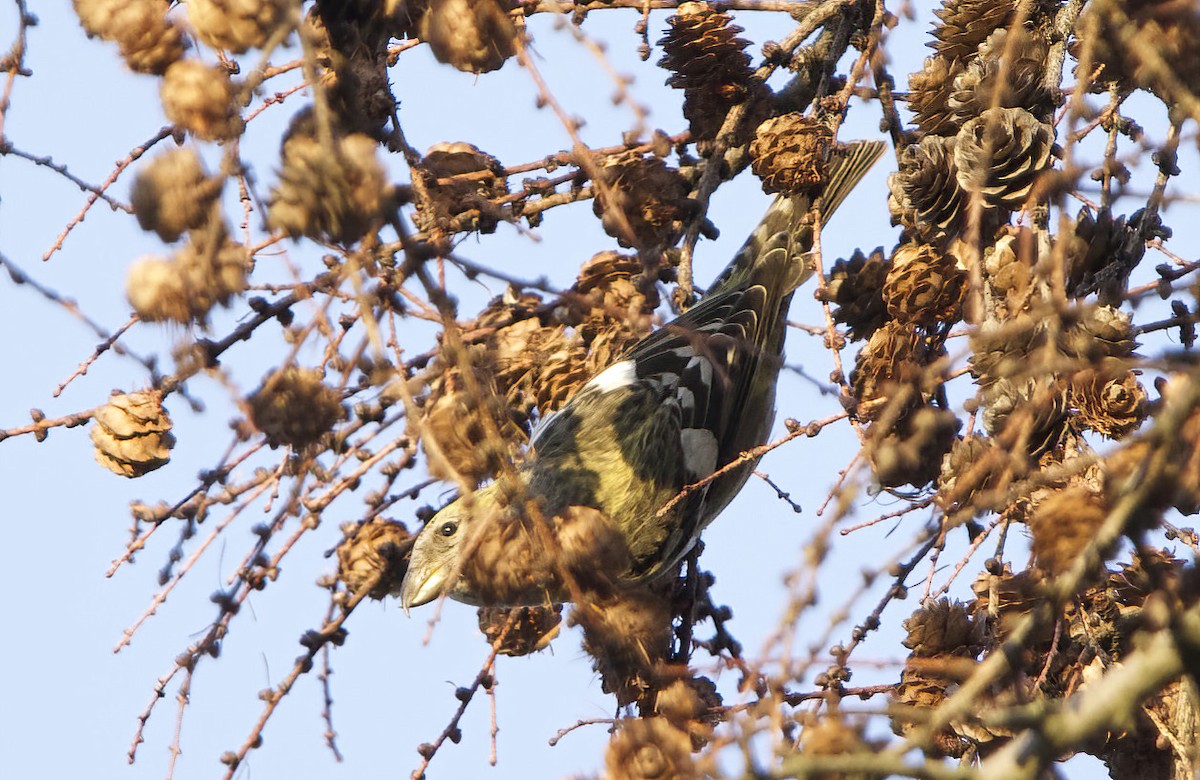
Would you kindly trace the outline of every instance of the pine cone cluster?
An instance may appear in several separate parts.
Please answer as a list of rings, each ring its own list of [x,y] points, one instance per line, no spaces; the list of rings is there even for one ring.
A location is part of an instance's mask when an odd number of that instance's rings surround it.
[[[743,29],[733,24],[729,14],[716,11],[705,2],[684,2],[677,7],[676,14],[668,18],[668,30],[658,42],[665,52],[658,65],[672,72],[666,83],[675,88],[685,90],[683,113],[689,121],[694,139],[709,140],[715,138],[729,109],[747,99],[752,93],[750,58],[744,51],[750,42],[737,36]]]
[[[283,445],[299,448],[315,443],[345,417],[340,392],[326,385],[319,370],[290,366],[275,371],[268,375],[261,386],[247,398],[251,422],[264,434],[269,445],[275,447]]]
[[[96,460],[103,466],[116,474],[131,478],[140,477],[167,464],[176,439],[171,432],[172,422],[162,404],[162,394],[154,389],[127,394],[114,392],[105,405],[96,409],[93,415],[94,423],[90,433]]]
[[[829,157],[833,147],[833,135],[828,126],[801,113],[789,113],[769,119],[757,127],[750,149],[752,172],[761,179],[764,192],[791,195],[810,191],[823,185],[826,179]]]
[[[888,314],[883,295],[883,287],[890,269],[890,258],[886,257],[881,246],[865,256],[861,250],[856,250],[850,258],[837,260],[830,270],[825,286],[817,291],[817,298],[836,306],[832,313],[834,321],[845,325],[850,340],[859,340],[868,338],[888,319]]]
[[[1015,21],[1017,3],[1013,0],[946,0],[936,14],[942,22],[933,29],[935,55],[926,59],[922,70],[910,75],[907,101],[922,135],[953,136],[968,121],[990,108],[1020,107],[1029,110],[1042,121],[1049,121],[1054,107],[1054,96],[1043,86],[1049,43],[1043,31],[1052,15],[1049,8],[1034,7],[1022,27],[1009,26]]]

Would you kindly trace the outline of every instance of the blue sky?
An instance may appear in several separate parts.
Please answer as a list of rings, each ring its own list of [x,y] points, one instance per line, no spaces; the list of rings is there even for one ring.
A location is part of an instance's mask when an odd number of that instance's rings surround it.
[[[196,414],[177,398],[168,404],[179,441],[169,466],[134,482],[118,478],[94,464],[85,429],[56,429],[40,444],[27,435],[0,444],[2,564],[9,584],[9,638],[0,644],[0,761],[14,777],[162,778],[176,725],[175,687],[159,705],[132,768],[125,759],[139,713],[150,701],[154,682],[216,613],[207,596],[223,584],[251,543],[254,511],[234,522],[120,654],[111,649],[148,604],[177,530],[166,526],[134,563],[104,577],[128,539],[130,500],[177,500],[229,444],[230,390],[201,376],[189,388],[207,409]],[[322,692],[313,674],[303,679],[266,728],[265,741],[239,773],[243,777],[404,778],[419,762],[415,747],[437,737],[456,707],[454,687],[470,683],[488,653],[472,608],[448,603],[431,632],[431,607],[406,617],[394,601],[360,607],[348,623],[349,640],[333,654],[334,723],[345,762],[337,764],[322,741]],[[164,125],[154,79],[125,73],[110,45],[85,39],[66,2],[35,6],[41,24],[30,31],[29,80],[18,80],[4,126],[5,137],[24,152],[53,156],[86,182],[102,182],[118,160]],[[241,744],[262,707],[257,692],[278,682],[301,649],[296,640],[323,618],[326,598],[314,581],[333,567],[323,554],[340,538],[335,526],[361,511],[352,501],[338,501],[325,515],[323,528],[287,555],[280,581],[252,597],[217,658],[200,664],[182,722],[177,778],[210,778],[223,770],[216,757]],[[799,515],[757,479],[707,532],[703,564],[717,576],[715,598],[734,609],[732,628],[752,659],[777,627],[785,605],[783,576],[803,566],[802,547],[822,522],[814,512],[857,446],[847,425],[770,453],[761,466],[805,508]],[[579,728],[552,748],[547,742],[561,727],[614,713],[573,630],[539,656],[499,660],[495,698],[499,764],[488,769],[490,702],[477,699],[462,722],[463,741],[438,753],[429,777],[554,777],[598,772],[607,735],[603,725]],[[123,294],[125,270],[136,258],[165,250],[130,217],[98,204],[47,263],[41,258],[86,198],[75,186],[42,167],[0,156],[0,252],[40,282],[77,300],[81,310],[111,331],[130,316]],[[552,113],[534,109],[535,87],[515,62],[479,78],[438,65],[421,46],[402,55],[391,76],[408,140],[420,150],[440,140],[470,141],[509,164],[531,161],[571,145]],[[95,406],[114,388],[130,389],[147,381],[136,362],[106,354],[57,399],[50,394],[93,349],[99,338],[61,307],[6,281],[0,284],[0,320],[7,370],[0,386],[0,429],[24,424],[34,406],[51,418]],[[591,254],[615,247],[585,203],[549,212],[535,240],[503,225],[495,236],[467,239],[457,251],[476,262],[565,287]],[[613,84],[596,59],[548,18],[530,20],[542,71],[568,112],[588,119],[581,136],[592,146],[611,146],[634,121],[627,107],[612,105]],[[928,516],[917,514],[895,531],[886,523],[839,541],[821,573],[819,606],[804,617],[794,640],[799,648],[814,642],[840,608],[859,620],[877,600],[879,587],[853,602],[864,567],[884,567]],[[593,12],[583,30],[605,42],[617,71],[634,73],[633,96],[652,109],[650,125],[674,133],[683,127],[678,95],[662,85],[667,73],[637,59],[633,11]],[[826,261],[896,240],[886,211],[887,156],[823,234]],[[710,213],[722,235],[697,251],[697,282],[704,283],[722,267],[770,201],[748,172],[717,192]],[[305,99],[297,94],[251,123],[242,148],[263,193],[273,180],[279,132]],[[779,388],[779,419],[816,420],[839,411],[837,400],[790,373]],[[282,352],[279,340],[258,337],[230,352],[225,365],[240,390],[252,389]],[[925,54],[916,44],[929,19],[903,23],[890,50],[899,87]],[[900,660],[896,625],[917,603],[896,605],[891,628],[870,639],[855,657],[863,666]],[[169,361],[170,346],[189,335],[176,327],[138,326],[126,340],[133,350]],[[787,355],[814,377],[827,377],[830,365],[818,339],[793,330]],[[783,37],[793,27],[786,14],[744,13],[737,18],[756,42]],[[878,137],[878,107],[854,101],[842,138]],[[474,311],[503,285],[486,280],[460,286],[463,314]],[[263,281],[287,282],[282,256],[260,256],[257,272]],[[805,291],[794,304],[792,319],[820,323],[819,307]],[[863,498],[858,520],[898,507],[887,495]],[[318,261],[311,248],[280,245],[303,268]],[[727,703],[737,702],[735,672],[719,675]],[[0,39],[14,28],[14,10],[0,6]],[[232,313],[214,318],[213,333],[222,334],[236,323]],[[416,325],[402,337],[428,345],[429,330]],[[651,41],[658,39],[668,13],[651,14]],[[408,522],[418,503],[401,501],[393,515]],[[127,201],[131,175],[114,185],[113,195]],[[408,178],[400,161],[391,162],[395,181]],[[1195,246],[1193,228],[1172,245]]]

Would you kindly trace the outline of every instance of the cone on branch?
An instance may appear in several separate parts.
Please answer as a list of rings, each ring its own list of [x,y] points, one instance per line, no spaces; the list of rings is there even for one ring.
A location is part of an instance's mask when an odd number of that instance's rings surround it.
[[[417,226],[425,232],[438,229],[446,233],[462,230],[464,226],[453,228],[450,222],[453,218],[472,211],[470,227],[484,233],[492,233],[500,219],[499,206],[492,202],[507,195],[509,191],[504,167],[498,159],[470,144],[461,142],[441,142],[430,148],[423,157],[420,166],[414,173],[423,177],[428,199],[419,201],[416,219]]]
[[[1138,429],[1147,415],[1147,400],[1146,391],[1137,378],[1138,372],[1127,369],[1125,361],[1109,357],[1098,366],[1076,373],[1071,379],[1070,402],[1076,411],[1075,420],[1077,424],[1113,439],[1123,438]]]
[[[960,186],[960,174],[957,169],[956,141],[954,137],[925,136],[919,143],[906,147],[900,156],[899,169],[888,177],[889,196],[888,206],[892,216],[892,223],[901,225],[918,240],[937,246],[943,246],[958,236],[964,222],[965,196]]]
[[[1108,508],[1100,495],[1082,485],[1074,485],[1064,489],[1055,491],[1036,505],[1029,520],[1033,551],[1039,565],[1053,575],[1061,575],[1069,571],[1085,548],[1095,537],[1108,515]]]
[[[1043,84],[1049,47],[1044,38],[1023,28],[1012,31],[1002,28],[992,33],[980,47],[978,55],[955,77],[946,104],[953,126],[960,127],[993,107],[1025,109],[1042,121],[1050,120],[1054,106],[1053,97]]]
[[[1039,177],[1050,168],[1054,144],[1054,129],[1023,108],[996,108],[986,110],[976,118],[969,121],[959,131],[954,148],[954,170],[959,185],[964,193],[981,192],[985,209],[1019,210],[1027,204]]]
[[[494,645],[498,642],[497,653],[509,656],[522,656],[542,651],[559,634],[562,618],[562,605],[545,606],[495,607],[483,607],[478,610],[479,627],[489,642]]]
[[[929,379],[926,375],[931,357],[928,340],[909,324],[890,320],[875,331],[856,357],[855,366],[850,375],[851,390],[860,407],[859,416],[863,419],[878,419],[885,415],[893,419],[899,419],[910,409],[920,405]]]
[[[195,59],[180,59],[167,69],[160,86],[160,98],[166,117],[180,128],[205,141],[224,141],[238,137],[245,127],[236,100],[237,94],[227,69],[219,65],[209,66]]]
[[[904,417],[893,423],[883,420],[874,421],[868,429],[866,453],[874,478],[883,488],[899,488],[907,485],[919,490],[938,478],[943,460],[954,444],[960,424],[954,412],[925,405],[906,412]]]
[[[173,242],[188,230],[199,228],[209,221],[224,184],[224,178],[217,176],[209,176],[198,154],[191,148],[172,150],[157,156],[139,171],[131,193],[131,203],[140,226],[145,230],[154,231],[164,242]]]
[[[427,8],[418,20],[417,31],[419,39],[428,44],[436,59],[461,71],[478,74],[499,70],[516,53],[518,32],[508,12],[508,4],[499,0],[429,0]]]
[[[294,5],[288,0],[189,0],[186,4],[189,20],[199,39],[212,48],[226,50],[234,54],[241,54],[252,48],[264,48],[272,38],[282,32],[281,27],[289,21],[289,11]]]
[[[623,718],[611,738],[605,754],[605,769],[603,780],[699,780],[703,775],[698,769],[692,756],[692,742],[688,733],[674,726],[664,717],[646,718]]]
[[[928,245],[905,244],[894,251],[882,291],[882,295],[889,313],[894,319],[929,328],[955,322],[961,318],[968,280],[966,271],[955,256]]]
[[[974,54],[980,45],[998,28],[1008,27],[1017,9],[1017,0],[943,0],[941,7],[933,12],[939,21],[934,27],[932,34],[935,40],[928,45],[944,56],[952,58],[964,58]]]
[[[834,321],[846,325],[848,337],[853,341],[868,338],[888,320],[888,314],[883,295],[883,287],[890,268],[890,259],[884,253],[882,247],[878,247],[868,255],[857,249],[850,258],[837,260],[830,270],[825,286],[816,290],[815,297],[836,306],[832,313]]]
[[[1138,214],[1128,221],[1125,216],[1115,217],[1109,209],[1102,209],[1095,214],[1085,205],[1076,217],[1073,235],[1068,236],[1066,293],[1071,297],[1082,298],[1097,292],[1100,303],[1117,306],[1123,303],[1130,273],[1144,258],[1146,247],[1145,241],[1138,228]]]
[[[617,239],[622,246],[649,249],[672,245],[682,233],[682,221],[692,213],[694,206],[688,198],[690,186],[677,170],[668,166],[660,158],[636,156],[610,160],[600,169],[599,178],[604,187],[598,187],[592,210],[601,219],[605,232]]]
[[[791,195],[804,193],[822,187],[826,181],[829,159],[834,143],[832,131],[825,124],[797,112],[778,116],[761,123],[756,130],[750,149],[752,171],[760,178],[764,192]]]
[[[942,55],[936,55],[925,59],[922,70],[910,74],[908,78],[909,91],[906,98],[909,109],[914,113],[914,122],[920,130],[922,135],[954,136],[961,125],[949,105],[957,77],[964,72],[966,66],[962,59],[951,59]]]
[[[114,473],[131,478],[140,477],[167,464],[176,439],[171,432],[172,422],[162,404],[162,394],[154,389],[126,394],[114,391],[106,404],[95,410],[90,435],[97,462]]]
[[[126,281],[126,297],[142,321],[206,325],[211,311],[218,305],[226,306],[238,295],[246,290],[249,267],[249,256],[245,247],[228,239],[225,224],[218,222],[192,232],[190,241],[178,250],[172,258],[143,258],[130,267]]]
[[[403,524],[381,518],[375,518],[366,522],[347,523],[342,526],[343,540],[337,547],[338,577],[352,596],[366,591],[368,597],[377,601],[398,592],[407,570],[407,560],[414,538]]]
[[[300,448],[315,443],[345,417],[340,392],[324,383],[321,370],[289,366],[269,373],[259,388],[247,398],[251,421],[257,429],[263,433],[270,447],[285,446]]]
[[[378,143],[368,136],[358,133],[342,136],[335,133],[329,148],[319,140],[310,112],[306,109],[295,116],[282,144],[279,182],[273,190],[268,207],[268,221],[272,228],[280,230],[293,238],[304,236],[346,244],[355,243],[383,223],[393,205],[394,190],[387,181],[385,171],[376,154]]]
[[[134,72],[161,76],[173,64],[182,59],[186,46],[180,28],[168,18],[169,3],[165,0],[73,0],[74,9],[88,37],[98,37],[118,44],[120,53],[127,66]]]
[[[684,2],[677,7],[676,14],[668,18],[668,29],[658,43],[665,52],[658,65],[672,72],[666,83],[675,88],[684,90],[683,114],[689,121],[693,137],[699,140],[710,140],[715,138],[729,109],[761,91],[762,86],[753,84],[749,57],[744,50],[750,42],[737,36],[743,29],[733,24],[729,14],[716,11],[705,2]],[[747,123],[750,128],[757,123]]]
[[[955,442],[943,461],[937,483],[936,504],[948,513],[970,509],[971,516],[977,516],[989,510],[990,506],[977,506],[978,499],[990,491],[1001,489],[1014,477],[1010,454],[999,447],[988,437],[981,435],[972,435]]]

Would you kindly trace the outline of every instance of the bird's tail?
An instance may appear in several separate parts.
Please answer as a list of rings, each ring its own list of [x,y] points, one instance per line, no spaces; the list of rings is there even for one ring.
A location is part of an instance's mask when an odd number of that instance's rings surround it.
[[[775,286],[759,276],[776,277],[782,268],[786,270],[781,292],[790,292],[807,280],[813,271],[800,257],[812,248],[811,224],[805,219],[815,203],[815,194],[806,193],[789,196],[778,196],[731,262],[709,288],[708,295],[754,283],[768,282],[769,287]],[[881,141],[856,141],[835,149],[832,153],[826,182],[821,193],[820,207],[822,223],[826,223],[850,192],[885,151],[887,145]]]

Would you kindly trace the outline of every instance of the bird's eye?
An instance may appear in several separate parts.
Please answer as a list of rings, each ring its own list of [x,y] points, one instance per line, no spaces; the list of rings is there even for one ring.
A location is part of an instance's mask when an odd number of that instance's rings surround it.
[[[445,522],[439,529],[439,533],[444,537],[448,537],[452,536],[456,533],[458,526],[456,522]]]

